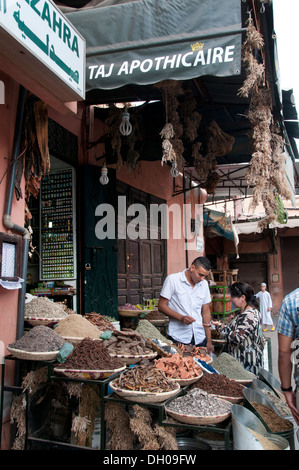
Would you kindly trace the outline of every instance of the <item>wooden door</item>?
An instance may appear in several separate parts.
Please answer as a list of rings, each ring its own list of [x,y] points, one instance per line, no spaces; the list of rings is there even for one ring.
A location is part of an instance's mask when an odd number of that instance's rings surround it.
[[[96,230],[96,226],[101,218],[96,214],[96,210],[99,205],[105,203],[116,209],[116,175],[115,170],[109,169],[109,183],[106,185],[101,185],[99,181],[101,173],[101,167],[90,165],[86,165],[80,170],[81,182],[81,228],[83,240],[82,255],[82,260],[83,298],[83,313],[89,313],[93,312],[116,317],[118,316],[117,307],[117,248],[116,231],[114,238],[110,238],[99,239]]]
[[[249,284],[253,287],[255,293],[260,292],[260,284],[263,282],[267,283],[267,253],[241,253],[239,259],[232,260],[229,264],[231,269],[238,269],[238,281],[245,282]]]
[[[118,195],[126,195],[126,208],[133,204],[141,204],[146,208],[147,214],[147,224],[146,226],[147,234],[146,238],[139,238],[134,239],[130,238],[127,230],[125,239],[118,239],[118,304],[130,303],[132,304],[143,303],[145,299],[150,299],[159,297],[166,271],[166,240],[161,239],[161,225],[158,226],[155,239],[150,239],[150,205],[164,203],[165,201],[131,187],[118,183],[117,189]],[[126,222],[127,227],[133,217],[127,215]]]

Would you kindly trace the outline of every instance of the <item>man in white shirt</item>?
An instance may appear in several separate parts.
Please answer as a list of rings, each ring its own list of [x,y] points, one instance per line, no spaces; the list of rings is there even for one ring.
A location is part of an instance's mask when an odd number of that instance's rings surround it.
[[[211,297],[208,283],[205,279],[211,268],[210,261],[205,257],[199,257],[194,260],[189,268],[179,273],[170,274],[165,280],[160,295],[159,305],[158,309],[170,318],[168,330],[168,335],[173,342],[207,347],[209,353],[214,351],[211,339],[211,318],[210,307]]]

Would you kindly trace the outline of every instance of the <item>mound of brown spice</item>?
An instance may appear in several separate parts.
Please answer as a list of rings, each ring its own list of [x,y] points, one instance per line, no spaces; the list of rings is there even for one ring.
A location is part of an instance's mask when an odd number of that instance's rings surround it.
[[[257,402],[252,402],[251,404],[257,411],[263,419],[268,426],[271,432],[281,432],[290,430],[293,426],[290,421],[280,416],[271,408],[265,405],[261,404]]]
[[[117,359],[110,356],[107,349],[100,341],[89,338],[84,338],[74,349],[67,359],[64,364],[57,368],[63,368],[79,370],[85,369],[88,370],[112,370],[117,369],[123,367],[123,364]]]
[[[230,379],[224,375],[220,374],[211,374],[205,373],[191,388],[199,388],[211,394],[219,395],[229,397],[238,397],[238,398],[243,396],[243,386],[239,383],[235,381]]]

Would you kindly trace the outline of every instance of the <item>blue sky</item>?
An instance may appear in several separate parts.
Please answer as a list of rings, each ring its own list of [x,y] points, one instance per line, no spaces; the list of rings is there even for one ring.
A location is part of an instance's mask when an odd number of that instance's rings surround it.
[[[299,108],[299,68],[298,53],[297,49],[298,45],[299,15],[299,0],[273,0],[274,18],[274,26],[277,38],[277,42],[279,63],[281,88],[285,90],[293,89],[296,102],[297,111]]]
[[[280,82],[282,90],[288,90],[293,89],[293,93],[295,98],[295,104],[299,115],[299,66],[298,53],[297,49],[298,45],[299,15],[299,0],[273,0],[274,22],[274,27],[277,39],[278,57],[280,73]],[[299,150],[299,139],[296,139],[297,146]],[[296,164],[299,163],[296,159]]]

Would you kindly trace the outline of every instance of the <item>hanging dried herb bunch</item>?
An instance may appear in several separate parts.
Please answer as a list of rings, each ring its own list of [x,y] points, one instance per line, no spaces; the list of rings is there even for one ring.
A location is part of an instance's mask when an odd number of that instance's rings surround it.
[[[198,131],[200,124],[202,120],[202,116],[197,110],[197,100],[189,89],[184,92],[184,98],[180,105],[182,121],[183,121],[183,130],[185,139],[191,143],[195,142],[198,137]]]
[[[105,136],[110,137],[111,141],[112,150],[116,156],[116,169],[118,169],[123,165],[123,161],[121,153],[121,143],[122,145],[121,135],[119,131],[119,127],[121,123],[122,116],[122,112],[120,108],[115,107],[114,105],[110,105],[108,113],[108,117],[106,118],[105,123],[108,126],[109,130]]]
[[[264,229],[272,222],[277,221],[279,210],[277,202],[277,196],[281,196],[287,199],[291,196],[286,179],[285,172],[285,158],[283,152],[283,139],[279,134],[279,130],[274,124],[271,108],[271,94],[269,89],[265,84],[265,80],[264,65],[258,63],[255,57],[255,50],[260,50],[264,44],[262,36],[256,29],[250,16],[248,22],[246,40],[243,46],[243,61],[246,67],[246,79],[239,91],[239,96],[248,97],[250,94],[250,105],[247,115],[251,125],[251,133],[253,149],[252,157],[246,175],[247,184],[253,186],[253,196],[252,205],[253,211],[261,201],[264,207],[266,216],[259,224],[259,229]]]
[[[33,104],[28,101],[26,105],[22,146],[26,149],[24,156],[24,163],[20,160],[20,168],[22,169],[24,165],[25,189],[26,199],[28,200],[31,194],[32,195],[37,198],[39,192],[41,179],[50,169],[50,158],[48,144],[48,112],[47,105],[40,100]],[[20,186],[19,185],[20,181],[17,177],[16,186],[16,190],[17,196],[22,197]]]
[[[243,43],[242,50],[242,60],[246,68],[246,78],[243,84],[238,93],[241,97],[248,97],[250,93],[256,86],[264,85],[264,63],[259,63],[255,57],[255,51],[258,50],[258,51],[262,49],[264,45],[264,41],[262,36],[255,27],[250,13],[249,12],[248,26],[247,26],[245,43]]]
[[[162,139],[162,166],[164,162],[175,162],[176,167],[180,172],[184,168],[185,160],[183,156],[184,150],[184,146],[182,141],[183,129],[178,111],[179,104],[178,95],[182,94],[181,83],[177,81],[167,80],[154,85],[161,90],[163,103],[164,103],[166,115],[166,123],[160,134]]]

